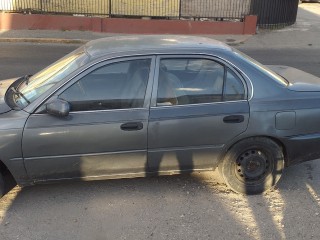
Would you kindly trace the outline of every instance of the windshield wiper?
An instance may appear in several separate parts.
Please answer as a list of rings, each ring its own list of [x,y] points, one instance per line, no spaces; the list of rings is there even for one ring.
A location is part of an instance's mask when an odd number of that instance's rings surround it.
[[[11,91],[13,91],[13,93],[18,95],[21,96],[28,104],[32,103],[23,95],[25,94],[22,93],[14,87],[11,87]]]

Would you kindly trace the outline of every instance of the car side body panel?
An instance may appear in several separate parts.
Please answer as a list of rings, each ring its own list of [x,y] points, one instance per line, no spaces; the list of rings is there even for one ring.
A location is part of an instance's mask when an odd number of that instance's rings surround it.
[[[147,136],[150,98],[153,80],[153,71],[150,71],[147,81],[145,99],[143,105],[139,108],[83,111],[70,112],[69,116],[62,118],[52,116],[46,113],[36,114],[32,114],[27,123],[24,132],[24,136],[22,144],[26,169],[31,178],[35,181],[40,181],[75,178],[92,178],[105,176],[144,173],[147,169]],[[96,65],[88,68],[83,74],[73,80],[65,86],[63,86],[53,98],[57,96],[74,83],[90,72],[103,66],[107,66],[117,61],[99,61]],[[124,129],[123,125],[137,123],[142,127],[137,130]],[[121,58],[120,61],[146,59],[152,60],[152,56],[145,58]],[[153,69],[154,59],[151,64],[150,68]]]
[[[191,171],[194,169],[211,169],[218,163],[220,154],[226,143],[246,130],[249,118],[249,105],[247,101],[234,102],[218,103],[170,107],[157,107],[151,108],[150,113],[148,140],[149,141],[148,150],[148,163],[151,170],[154,171],[172,170],[177,171]],[[237,116],[243,116],[243,121],[236,123],[225,123],[224,118],[230,116]]]
[[[140,109],[126,111],[108,111],[81,113],[71,113],[67,118],[59,118],[46,114],[32,115],[27,122],[24,132],[23,144],[24,158],[26,169],[29,176],[36,181],[42,181],[48,179],[76,178],[87,177],[125,173],[131,173],[144,172],[146,164],[148,110]],[[127,122],[142,122],[143,128],[138,131],[125,131],[121,130],[121,125]]]
[[[4,163],[11,173],[17,182],[23,185],[30,182],[30,180],[25,170],[25,169],[21,147],[21,141],[23,133],[23,128],[27,119],[29,116],[29,114],[23,111],[15,111],[14,110],[0,115],[0,160]]]
[[[80,137],[85,137],[81,128],[84,124],[90,138],[98,138],[102,145],[105,141],[111,153],[119,151],[123,148],[132,145],[128,157],[134,159],[141,149],[141,144],[146,144],[149,138],[148,148],[149,152],[147,165],[147,158],[133,165],[138,175],[140,170],[147,172],[160,171],[157,161],[165,155],[164,170],[180,172],[179,159],[183,159],[185,165],[182,169],[188,169],[188,157],[192,156],[192,169],[205,170],[214,168],[231,146],[237,142],[250,137],[261,136],[273,138],[285,148],[286,162],[287,166],[302,161],[317,159],[320,154],[320,92],[295,92],[290,90],[285,86],[269,79],[257,69],[242,60],[228,47],[210,48],[210,44],[184,48],[184,44],[177,48],[173,46],[169,48],[145,49],[141,46],[135,50],[124,49],[123,51],[103,54],[103,46],[91,52],[97,54],[90,63],[80,69],[72,76],[68,76],[60,83],[28,106],[22,111],[11,111],[0,115],[0,159],[9,169],[19,184],[32,183],[33,180],[47,180],[62,169],[70,170],[69,174],[57,176],[56,179],[70,177],[75,168],[81,178],[85,175],[102,175],[98,168],[90,171],[90,164],[94,165],[99,164],[101,158],[97,156],[89,161],[85,173],[78,167],[72,168],[72,164],[66,168],[65,163],[67,155],[84,155],[89,153],[89,159],[98,146],[86,147],[76,140]],[[152,56],[170,54],[191,54],[216,57],[225,63],[234,67],[246,82],[248,90],[248,101],[236,102],[230,105],[226,103],[168,108],[164,107],[156,108],[147,104],[144,109],[136,113],[133,119],[142,121],[144,125],[149,125],[149,133],[143,131],[144,137],[138,137],[139,142],[131,143],[129,135],[123,135],[120,142],[118,132],[113,130],[120,127],[118,122],[110,124],[111,129],[110,136],[106,137],[97,125],[105,126],[107,122],[112,122],[113,116],[106,114],[98,114],[91,119],[70,114],[77,122],[72,130],[68,124],[68,120],[51,120],[55,117],[44,114],[40,120],[35,121],[35,111],[52,96],[60,88],[67,84],[89,67],[109,59],[116,59],[128,56]],[[125,171],[132,166],[128,161],[115,166],[113,177],[106,175],[102,178],[115,178],[119,176],[134,176]],[[233,114],[243,114],[244,122],[236,126],[232,126],[222,123],[224,117]],[[101,164],[102,169],[117,159],[113,156]],[[50,157],[38,166],[37,161],[45,155]],[[119,113],[121,120],[130,120],[125,113]],[[69,146],[62,145],[65,140],[69,142]],[[88,125],[90,121],[98,124]],[[76,154],[70,150],[77,149]],[[27,123],[30,113],[32,115]],[[99,119],[103,115],[104,120]],[[51,157],[60,155],[63,157]],[[67,135],[68,131],[73,134]],[[51,134],[54,138],[49,138]]]
[[[286,166],[288,166],[302,162],[318,159],[320,156],[320,151],[319,147],[320,141],[320,93],[316,93],[293,92],[288,90],[281,98],[268,99],[256,99],[254,98],[249,102],[250,106],[250,118],[247,130],[228,143],[227,145],[226,143],[225,154],[231,146],[237,142],[249,137],[262,136],[271,138],[283,146],[286,159]]]
[[[286,87],[279,84],[274,81],[269,79],[263,74],[253,67],[239,58],[230,51],[214,51],[211,54],[227,61],[238,69],[247,81],[248,87],[252,84],[252,92],[251,99],[249,93],[250,117],[248,127],[245,131],[227,143],[220,158],[223,158],[229,148],[237,142],[250,137],[261,136],[272,138],[285,148],[286,166],[306,161],[314,160],[320,158],[320,135],[320,92],[307,90],[308,92],[301,91],[299,92],[290,90]],[[286,129],[276,127],[276,122],[284,119],[279,119],[279,113],[283,115],[289,113],[296,118],[286,119],[289,121],[286,125]],[[294,121],[294,126],[291,125]]]

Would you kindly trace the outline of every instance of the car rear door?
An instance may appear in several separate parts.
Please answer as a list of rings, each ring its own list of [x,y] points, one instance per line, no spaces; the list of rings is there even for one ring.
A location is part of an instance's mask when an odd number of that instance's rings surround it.
[[[246,130],[249,117],[248,93],[246,84],[240,75],[229,65],[218,59],[202,56],[188,56],[178,55],[176,56],[161,56],[157,57],[156,71],[149,119],[148,142],[148,164],[150,172],[175,171],[192,171],[196,169],[209,169],[214,167],[225,144]]]
[[[23,136],[22,146],[26,170],[30,177],[37,181],[68,178],[88,178],[115,176],[141,173],[145,171],[147,159],[147,133],[150,99],[152,86],[155,58],[151,57],[138,57],[134,58],[128,58],[99,63],[87,70],[78,77],[59,90],[52,98],[58,98],[68,101],[72,107],[68,117],[56,117],[43,112],[32,114],[26,124]]]

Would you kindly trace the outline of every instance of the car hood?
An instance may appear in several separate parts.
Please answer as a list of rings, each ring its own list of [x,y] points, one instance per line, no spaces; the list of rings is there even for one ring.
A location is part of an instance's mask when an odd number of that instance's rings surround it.
[[[288,89],[289,89],[293,91],[310,92],[308,91],[313,92],[320,91],[320,78],[318,77],[298,69],[286,66],[272,65],[267,65],[267,67],[281,76],[286,79],[289,83]]]
[[[0,114],[10,111],[11,109],[6,103],[4,99],[5,95],[5,94],[7,90],[13,82],[17,80],[17,78],[12,78],[14,79],[9,79],[0,81]]]

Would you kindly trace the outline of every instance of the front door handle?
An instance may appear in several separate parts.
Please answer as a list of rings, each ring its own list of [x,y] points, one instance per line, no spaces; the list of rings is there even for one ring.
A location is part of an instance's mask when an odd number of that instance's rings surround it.
[[[244,121],[244,116],[242,115],[229,115],[231,116],[227,116],[223,118],[223,122],[226,123],[240,123]]]
[[[125,123],[120,126],[121,130],[128,131],[135,131],[143,129],[143,123],[141,122],[127,122],[129,123]]]

